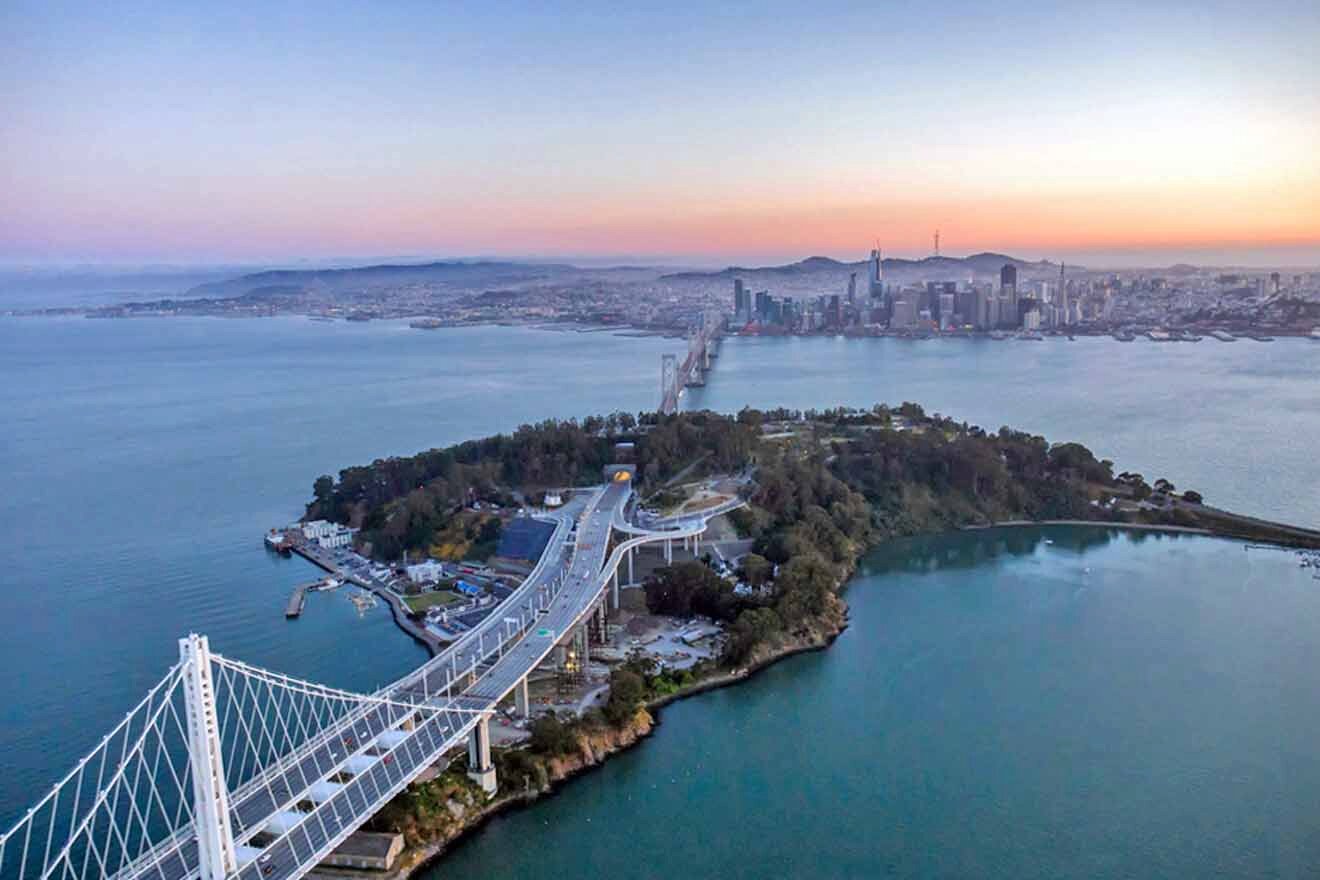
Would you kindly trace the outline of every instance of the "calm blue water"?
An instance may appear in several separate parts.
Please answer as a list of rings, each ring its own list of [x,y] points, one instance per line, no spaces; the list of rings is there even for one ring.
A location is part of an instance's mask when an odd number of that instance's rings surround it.
[[[308,563],[268,555],[260,543],[266,528],[297,518],[316,475],[390,454],[406,453],[510,429],[531,420],[617,408],[635,411],[656,406],[660,353],[673,349],[674,341],[499,328],[426,333],[399,323],[331,324],[301,320],[164,319],[127,321],[0,319],[0,408],[6,425],[0,444],[0,532],[9,551],[0,570],[0,740],[6,747],[5,772],[0,774],[0,825],[45,788],[123,715],[177,658],[177,638],[192,630],[208,634],[214,649],[252,663],[348,688],[374,687],[404,673],[426,657],[424,650],[396,630],[384,605],[360,619],[344,593],[312,595],[302,619],[286,622],[282,612],[291,586],[319,575]]]
[[[379,608],[360,619],[342,594],[313,595],[302,620],[287,623],[281,613],[289,587],[316,574],[305,563],[267,556],[259,541],[266,527],[296,518],[317,473],[510,428],[533,419],[655,406],[660,356],[681,342],[498,328],[422,333],[396,323],[329,324],[291,318],[256,321],[197,319],[122,321],[0,319],[0,474],[0,531],[10,549],[0,573],[0,737],[7,755],[0,781],[0,822],[6,823],[91,745],[176,659],[175,639],[191,629],[209,634],[216,649],[251,662],[347,687],[366,688],[399,675],[424,657]],[[1059,592],[1037,595],[1038,583],[992,590],[998,605],[977,605],[978,589],[1035,556],[986,561],[981,568],[940,569],[945,586],[909,571],[863,580],[850,592],[856,623],[837,651],[784,664],[756,684],[675,706],[655,742],[515,820],[556,823],[578,799],[652,798],[650,786],[703,766],[724,769],[709,785],[757,795],[725,823],[697,822],[694,834],[721,834],[742,853],[767,836],[754,812],[771,817],[785,851],[801,851],[837,873],[873,873],[876,846],[852,839],[859,822],[912,841],[892,862],[898,874],[920,875],[919,851],[938,842],[943,815],[951,828],[987,825],[956,850],[971,869],[1031,871],[1000,850],[1056,837],[1069,845],[1041,855],[1041,876],[1094,852],[1183,866],[1195,864],[1193,838],[1153,834],[1159,824],[1111,822],[1071,844],[1047,815],[1022,805],[1065,782],[1062,768],[1082,766],[1094,811],[1130,810],[1114,792],[1148,784],[1122,765],[1064,760],[1104,751],[1118,733],[1138,766],[1166,766],[1170,750],[1196,754],[1222,743],[1193,790],[1162,782],[1161,809],[1222,801],[1218,826],[1204,816],[1178,830],[1208,827],[1251,857],[1231,873],[1260,875],[1260,846],[1276,855],[1303,852],[1314,807],[1302,793],[1320,790],[1299,752],[1273,777],[1253,770],[1265,757],[1237,728],[1258,717],[1263,737],[1285,745],[1315,726],[1304,695],[1315,688],[1307,588],[1283,554],[1275,574],[1243,579],[1230,561],[1274,571],[1232,543],[1185,541],[1111,544],[1084,564],[1120,579],[1161,571],[1155,587],[1186,586],[1192,593],[1124,592],[1132,617],[1203,619],[1197,592],[1243,598],[1216,613],[1248,617],[1257,606],[1277,615],[1267,628],[1186,629],[1179,647],[1163,656],[1175,681],[1112,664],[1126,655],[1146,663],[1152,633],[1119,615],[1108,622],[1107,638],[1132,650],[1070,663],[1091,664],[1124,685],[1108,695],[1100,740],[1073,729],[1070,749],[1052,764],[1039,759],[1039,740],[1000,736],[1028,751],[1004,753],[1016,770],[975,782],[996,807],[969,819],[950,806],[972,777],[950,754],[988,755],[971,728],[921,719],[916,698],[897,703],[901,714],[868,714],[896,699],[886,688],[904,640],[887,623],[907,595],[929,639],[994,626],[1020,619],[992,700],[933,669],[922,686],[947,715],[975,719],[1041,695],[1027,688],[1036,646],[1065,631],[1057,618],[1027,612],[1081,586],[1060,540],[1042,562]],[[915,345],[891,341],[739,340],[728,343],[710,384],[686,403],[732,410],[746,404],[810,406],[919,399],[934,409],[994,427],[1004,422],[1087,443],[1120,463],[1202,488],[1212,501],[1304,522],[1319,522],[1320,458],[1309,453],[1318,418],[1320,346],[1301,341],[1161,346],[1102,341]],[[1146,702],[1176,707],[1211,656],[1264,662],[1273,651],[1276,692],[1298,696],[1295,715],[1278,703],[1250,714],[1260,679],[1214,679],[1228,712],[1193,716],[1205,729],[1142,726]],[[833,789],[808,785],[817,757],[802,729],[797,675],[820,694],[824,725],[857,734],[831,740]],[[1041,699],[1032,724],[1051,731],[1071,721],[1075,704]],[[508,861],[498,824],[459,857]],[[895,545],[893,558],[926,566],[952,551]],[[647,848],[659,869],[692,867],[672,844]],[[685,817],[723,815],[719,791],[686,807]],[[545,859],[568,858],[565,837],[549,836],[537,849]],[[874,775],[890,812],[852,791]],[[713,736],[717,727],[756,732],[765,716],[773,722],[751,739]],[[910,740],[886,741],[900,716],[912,718]],[[1258,800],[1239,803],[1241,774],[1249,775]],[[1060,796],[1059,815],[1095,818]],[[853,806],[846,814],[832,812],[831,789]],[[941,604],[938,595],[964,596],[971,604]],[[821,821],[798,824],[813,809]]]
[[[853,623],[830,651],[791,659],[745,684],[670,706],[651,741],[616,758],[536,806],[495,820],[427,872],[427,878],[614,876],[637,877],[1165,878],[1313,876],[1320,861],[1320,765],[1314,734],[1320,721],[1320,586],[1288,553],[1244,551],[1239,543],[1195,537],[1128,537],[1097,529],[1053,528],[970,533],[895,543],[872,554],[848,591]]]

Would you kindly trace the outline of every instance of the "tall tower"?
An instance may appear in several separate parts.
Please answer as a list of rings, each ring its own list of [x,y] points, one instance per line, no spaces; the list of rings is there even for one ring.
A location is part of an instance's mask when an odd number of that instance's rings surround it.
[[[883,295],[883,271],[881,250],[877,247],[871,251],[869,269],[869,296],[873,299],[880,299]]]
[[[1013,264],[1006,264],[1001,268],[1000,277],[1000,306],[999,323],[1015,328],[1019,326],[1017,287],[1017,270]]]
[[[934,257],[940,257],[940,233],[937,228],[934,233]]]
[[[850,273],[847,291],[847,300],[850,306],[855,305],[856,299],[856,291],[857,273]]]

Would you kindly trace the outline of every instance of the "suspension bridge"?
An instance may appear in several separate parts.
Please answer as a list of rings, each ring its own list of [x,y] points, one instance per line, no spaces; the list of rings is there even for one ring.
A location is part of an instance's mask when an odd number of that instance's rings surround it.
[[[689,334],[687,352],[681,365],[676,355],[668,354],[662,355],[661,368],[661,399],[659,411],[663,416],[677,413],[679,400],[685,388],[703,386],[705,382],[704,374],[712,368],[711,360],[717,356],[721,325],[721,319],[713,312],[705,312],[700,317],[697,324]]]
[[[179,641],[179,660],[131,711],[0,839],[0,878],[153,878],[159,880],[303,877],[420,775],[466,744],[469,776],[491,794],[499,786],[490,751],[489,721],[497,704],[512,693],[518,713],[528,714],[527,677],[559,647],[581,636],[591,619],[618,605],[620,568],[626,561],[631,579],[634,551],[643,544],[662,542],[667,560],[676,541],[696,549],[709,519],[741,501],[651,529],[629,525],[624,513],[633,490],[626,475],[577,498],[554,515],[557,530],[533,573],[481,626],[407,676],[370,694],[350,692],[253,666],[213,651],[204,635],[191,634]]]

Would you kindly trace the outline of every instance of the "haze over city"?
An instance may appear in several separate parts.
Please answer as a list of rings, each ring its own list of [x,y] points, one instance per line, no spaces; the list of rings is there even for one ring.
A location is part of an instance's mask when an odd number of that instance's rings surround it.
[[[939,228],[946,253],[997,251],[1090,265],[1314,265],[1320,262],[1320,70],[1320,7],[1287,1],[1262,3],[982,5],[969,3],[649,8],[483,4],[481,9],[418,3],[337,5],[240,3],[185,9],[174,4],[8,3],[0,14],[0,141],[0,260],[9,263],[261,263],[400,255],[581,257],[703,264],[783,262],[815,254],[858,260],[878,240],[892,256],[926,256]]]

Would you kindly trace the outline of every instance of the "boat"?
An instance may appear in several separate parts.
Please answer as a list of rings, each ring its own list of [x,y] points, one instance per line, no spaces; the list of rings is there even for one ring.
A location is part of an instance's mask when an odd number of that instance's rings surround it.
[[[337,589],[345,583],[343,579],[335,576],[329,576],[312,589],[319,591],[332,591]]]
[[[1112,334],[1112,335],[1115,340],[1121,342],[1132,342],[1135,340],[1135,336],[1131,333],[1126,331],[1119,331]]]
[[[1318,327],[1313,329],[1309,335],[1309,338],[1315,341],[1320,341],[1320,327]]]
[[[1271,342],[1275,341],[1273,336],[1261,333],[1245,333],[1244,336],[1255,341],[1262,342]]]
[[[1165,342],[1174,341],[1174,337],[1168,332],[1161,330],[1150,330],[1145,334],[1151,341],[1160,342]]]
[[[1212,337],[1221,342],[1234,342],[1238,338],[1231,334],[1222,330],[1213,330],[1208,334]]]

